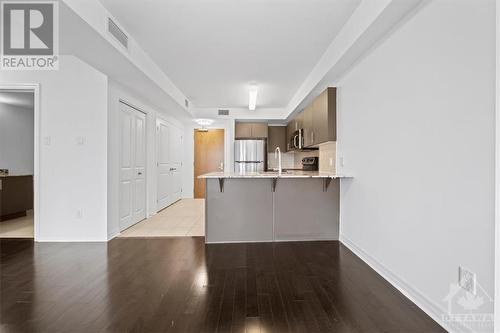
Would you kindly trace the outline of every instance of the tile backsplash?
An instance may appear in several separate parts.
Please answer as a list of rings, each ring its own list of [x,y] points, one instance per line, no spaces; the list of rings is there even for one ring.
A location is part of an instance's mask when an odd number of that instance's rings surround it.
[[[336,142],[327,142],[320,145],[319,148],[319,171],[323,172],[327,172],[336,173]]]
[[[294,152],[289,152],[285,153],[282,153],[282,168],[285,169],[291,169],[295,168],[294,157]],[[268,169],[277,169],[278,167],[278,159],[276,158],[275,157],[274,153],[268,153]]]

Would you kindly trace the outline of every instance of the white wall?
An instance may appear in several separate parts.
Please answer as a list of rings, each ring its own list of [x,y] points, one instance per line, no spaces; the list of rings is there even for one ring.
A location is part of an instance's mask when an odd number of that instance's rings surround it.
[[[34,169],[34,112],[33,108],[27,108],[0,103],[0,169],[9,169],[9,173],[12,175],[26,174],[33,175]]]
[[[338,82],[339,132],[339,156],[344,156],[345,167],[339,172],[353,173],[355,179],[342,183],[341,236],[346,243],[365,254],[372,264],[384,268],[416,299],[427,309],[439,314],[445,309],[444,299],[451,283],[456,283],[458,266],[463,265],[477,274],[477,281],[492,296],[494,291],[494,226],[495,60],[495,9],[493,0],[436,0],[430,2],[342,79]],[[488,302],[488,312],[494,310]]]
[[[179,129],[183,130],[183,123],[171,116],[167,110],[157,110],[146,103],[142,98],[125,87],[114,81],[110,80],[108,88],[108,189],[108,225],[107,229],[108,239],[116,236],[119,232],[119,151],[120,147],[119,106],[120,100],[122,100],[146,113],[147,159],[147,167],[146,171],[147,185],[147,217],[156,214],[157,210],[157,189],[156,180],[157,174],[156,161],[156,122],[157,118],[161,118]]]
[[[184,130],[184,152],[183,175],[183,198],[194,198],[194,130],[201,127],[193,121],[185,123]],[[224,142],[225,155],[224,169],[227,173],[234,170],[234,126],[235,124],[234,119],[226,119],[224,120],[216,120],[212,125],[207,127],[211,129],[224,129],[224,133],[225,137]]]
[[[106,210],[107,176],[106,156],[107,134],[107,77],[73,56],[60,56],[60,69],[56,71],[1,71],[0,84],[27,83],[40,83],[40,173],[39,177],[40,189],[40,205],[38,210],[39,218],[39,241],[102,241],[107,239],[106,226],[107,214]],[[77,137],[84,137],[84,145],[77,145]],[[81,211],[81,218],[78,217],[77,211]]]

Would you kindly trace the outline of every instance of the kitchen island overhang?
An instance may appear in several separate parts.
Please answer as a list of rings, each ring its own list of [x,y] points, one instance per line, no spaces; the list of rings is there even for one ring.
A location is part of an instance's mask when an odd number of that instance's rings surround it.
[[[340,179],[350,177],[334,174],[318,172],[296,171],[279,174],[275,172],[243,173],[224,173],[220,172],[206,174],[199,177],[206,180],[205,209],[205,216],[206,243],[259,242],[290,241],[338,240],[339,234],[339,203]]]

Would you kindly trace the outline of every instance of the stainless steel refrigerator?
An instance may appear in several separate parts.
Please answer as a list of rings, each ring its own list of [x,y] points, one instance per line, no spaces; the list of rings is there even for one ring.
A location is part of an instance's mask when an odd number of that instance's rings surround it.
[[[255,172],[264,171],[266,150],[265,145],[265,140],[243,140],[235,140],[235,148],[234,152],[235,160],[235,171],[240,173],[245,172]]]

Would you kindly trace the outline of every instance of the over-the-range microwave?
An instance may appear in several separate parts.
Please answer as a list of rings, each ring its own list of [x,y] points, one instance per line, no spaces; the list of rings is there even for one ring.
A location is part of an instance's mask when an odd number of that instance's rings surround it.
[[[290,149],[302,149],[303,147],[303,129],[299,129],[295,131],[294,131],[290,139],[289,145]]]

